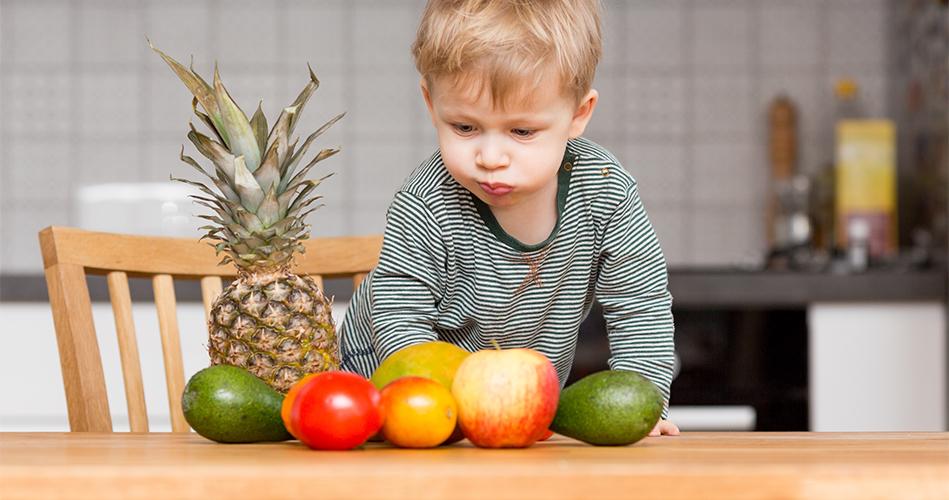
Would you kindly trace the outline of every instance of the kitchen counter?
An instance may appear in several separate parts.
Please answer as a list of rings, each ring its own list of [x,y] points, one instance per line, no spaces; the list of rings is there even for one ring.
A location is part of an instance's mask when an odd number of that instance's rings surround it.
[[[802,307],[814,302],[934,301],[947,301],[947,271],[940,266],[926,269],[904,271],[873,269],[864,273],[846,275],[784,271],[746,271],[723,268],[672,268],[669,272],[669,288],[674,298],[674,306],[719,307]],[[42,274],[32,275],[0,275],[0,301],[44,302],[48,300],[45,279]],[[336,296],[338,301],[347,301],[351,293],[349,280],[326,280],[327,294]],[[195,283],[176,283],[176,291],[179,301],[200,301],[200,287]],[[94,301],[108,301],[107,287],[104,277],[91,277],[90,282],[90,293]],[[151,297],[151,282],[132,279],[130,283],[133,297]]]
[[[383,443],[368,443],[364,449],[344,452],[320,452],[307,449],[297,441],[223,446],[191,433],[0,433],[0,492],[4,499],[62,498],[107,500],[164,498],[214,500],[277,498],[365,499],[381,498],[530,499],[592,498],[695,499],[949,499],[949,433],[935,433],[685,433],[676,437],[647,438],[631,446],[595,447],[559,435],[526,449],[481,450],[464,441],[448,446],[424,450],[397,449]]]
[[[947,302],[947,271],[941,267],[920,270],[902,271],[879,269],[856,274],[840,274],[785,271],[749,271],[672,269],[669,274],[669,288],[674,298],[674,306],[747,307],[772,307],[776,308],[803,307],[815,302],[833,302],[930,301]]]

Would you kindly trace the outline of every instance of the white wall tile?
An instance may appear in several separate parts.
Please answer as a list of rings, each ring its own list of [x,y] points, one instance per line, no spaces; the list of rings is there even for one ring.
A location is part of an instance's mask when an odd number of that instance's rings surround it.
[[[3,124],[4,131],[15,134],[34,135],[45,135],[51,140],[61,140],[69,131],[70,87],[72,80],[68,72],[36,73],[25,71],[4,79]]]
[[[760,200],[764,192],[768,166],[762,162],[754,162],[755,147],[749,142],[732,142],[716,140],[705,142],[697,142],[695,146],[695,161],[692,173],[692,199],[698,204],[715,207],[733,207],[737,205],[746,206]]]
[[[411,45],[414,40],[419,14],[413,5],[399,2],[374,5],[354,5],[352,9],[353,23],[351,35],[353,52],[351,62],[355,67],[390,68],[406,70],[415,68],[410,52]]]
[[[682,63],[685,22],[685,11],[681,1],[671,1],[669,2],[635,2],[628,4],[626,14],[626,47],[627,61],[635,72],[638,66],[647,66],[651,68],[678,68]]]
[[[94,137],[120,139],[137,138],[141,125],[141,108],[139,83],[140,77],[138,73],[126,71],[88,73],[79,77],[78,84],[80,89],[78,113],[78,122],[80,129],[73,132],[84,138]]]
[[[111,140],[107,138],[98,137],[84,140],[79,144],[77,157],[79,167],[75,171],[73,178],[74,186],[96,184],[106,182],[136,182],[142,180],[141,156],[139,144],[134,140]],[[169,150],[169,158],[175,157],[178,150]],[[189,173],[189,178],[198,180],[199,174],[193,174]],[[168,174],[165,174],[161,180],[168,181]]]
[[[38,238],[38,232],[49,225],[69,225],[75,223],[70,216],[68,206],[59,198],[49,200],[31,200],[17,203],[11,208],[3,207],[4,222],[0,229],[3,243],[0,247],[0,259],[5,273],[33,273],[42,272],[43,267]]]
[[[143,12],[138,6],[134,8],[118,5],[91,5],[83,6],[79,11],[79,64],[110,65],[111,66],[137,63],[144,53],[142,47],[147,46],[143,34],[145,29]]]
[[[345,112],[345,116],[335,123],[311,144],[311,151],[315,152],[327,148],[337,148],[341,143],[345,149],[346,144],[343,139],[345,131],[350,128],[352,119],[348,87],[349,81],[341,70],[313,67],[314,73],[320,82],[319,87],[312,94],[297,122],[295,135],[301,135],[300,146],[310,134],[338,115]],[[297,64],[288,69],[287,76],[282,79],[285,88],[289,89],[287,101],[281,104],[272,118],[268,115],[268,122],[273,125],[283,108],[292,104],[309,81],[306,66]]]
[[[411,128],[418,120],[410,119],[413,111],[418,109],[410,103],[419,99],[418,75],[407,70],[380,70],[372,74],[357,74],[352,81],[352,93],[359,97],[352,102],[346,118],[353,133],[367,137],[381,137],[398,138],[409,141],[413,136]]]
[[[225,3],[217,3],[210,14],[212,19],[212,32],[215,38],[212,46],[215,50],[214,57],[222,68],[244,65],[255,67],[267,66],[278,59],[280,53],[277,41],[278,34],[276,20],[278,15],[285,15],[283,11],[269,4],[262,2],[231,0]]]
[[[432,141],[427,140],[417,141],[416,146],[414,149],[413,157],[416,161],[415,162],[416,167],[422,163],[429,160],[439,149],[439,145],[437,139],[430,140]]]
[[[349,209],[337,204],[332,204],[327,199],[325,206],[308,215],[305,220],[311,227],[310,234],[311,238],[345,236],[353,234],[350,230],[350,224],[347,216]],[[331,191],[323,191],[328,193]]]
[[[695,78],[694,85],[694,96],[693,100],[694,110],[694,129],[697,135],[712,135],[732,134],[749,135],[758,125],[755,121],[757,109],[754,105],[754,84],[749,73],[736,72],[728,76],[702,75]]]
[[[288,25],[288,42],[281,52],[285,54],[285,62],[292,67],[308,61],[317,73],[318,78],[322,79],[320,69],[342,67],[347,59],[347,51],[351,27],[345,23],[343,1],[308,2],[291,4],[286,21]]]
[[[742,67],[751,63],[752,43],[750,27],[751,17],[749,9],[725,3],[707,1],[694,4],[692,42],[693,65],[700,68],[713,67]]]
[[[826,22],[828,47],[827,52],[828,63],[832,69],[847,71],[885,71],[886,57],[887,25],[886,5],[882,0],[859,2],[829,2]]]
[[[820,4],[812,2],[801,4],[774,4],[766,3],[761,6],[760,19],[758,28],[761,38],[759,57],[759,62],[763,68],[791,68],[811,70],[815,70],[821,59]]]
[[[644,200],[645,209],[659,241],[668,267],[688,265],[689,262],[686,255],[687,243],[686,235],[690,228],[687,222],[686,212],[680,207],[650,205]]]
[[[347,150],[322,161],[312,168],[306,178],[316,180],[332,174],[320,184],[315,191],[324,197],[320,202],[328,207],[346,209],[352,205],[352,192],[358,179],[352,169],[352,151]]]
[[[46,202],[56,200],[66,200],[69,196],[71,177],[68,173],[68,167],[76,164],[67,141],[52,141],[42,138],[20,140],[12,147],[11,164],[3,166],[4,170],[9,172],[9,176],[4,178],[12,181],[11,201],[18,203]]]
[[[191,104],[193,96],[184,83],[180,80],[169,66],[156,54],[154,60],[147,63],[148,67],[148,72],[143,84],[142,106],[140,120],[142,130],[149,134],[160,133],[166,134],[170,133],[179,134],[183,140],[190,129],[188,125],[189,120],[193,122],[196,130],[205,135],[212,135],[211,131],[194,115]],[[202,113],[207,113],[199,103],[198,108]],[[199,75],[204,76],[199,69]]]
[[[58,67],[68,66],[72,52],[70,36],[71,6],[66,2],[43,3],[37,2],[3,2],[4,16],[11,16],[12,38],[15,43],[7,43],[4,48],[4,55],[10,54],[12,58],[8,61],[19,67],[53,66]]]
[[[833,157],[831,141],[822,136],[810,135],[805,135],[799,139],[799,172],[812,176],[816,175],[831,164]]]
[[[593,88],[597,90],[598,96],[598,101],[594,109],[594,114],[589,122],[583,135],[597,142],[601,141],[605,138],[625,134],[626,126],[624,118],[625,113],[622,104],[625,100],[624,92],[625,88],[625,80],[622,75],[612,74],[608,71],[599,71],[593,83]]]
[[[753,263],[760,260],[764,252],[763,248],[764,221],[760,214],[761,210],[753,211],[749,207],[717,209],[711,210],[707,207],[697,206],[687,218],[692,227],[692,253],[689,259],[690,264],[701,266],[730,266]]]
[[[625,111],[627,132],[632,137],[681,137],[687,128],[686,117],[686,82],[681,76],[645,76],[633,75],[626,79]]]
[[[188,67],[192,54],[197,61],[210,60],[213,56],[207,50],[209,41],[212,37],[210,8],[208,2],[145,2],[144,11],[145,35],[160,50]],[[151,60],[158,60],[164,65],[159,56],[151,51],[142,34],[138,33],[133,42],[134,48],[146,50],[145,58],[150,67],[157,67]]]
[[[371,203],[362,204],[354,207],[351,212],[351,223],[350,234],[380,234],[384,233],[385,227],[385,214],[389,204],[376,201]]]
[[[597,70],[616,70],[625,66],[627,45],[626,38],[630,30],[627,25],[625,12],[627,8],[627,4],[615,2],[603,5],[603,12],[601,20],[602,57]]]
[[[403,141],[374,139],[370,141],[358,141],[350,147],[352,158],[353,191],[350,195],[355,207],[373,203],[388,205],[397,190],[406,178],[422,159],[417,157],[414,146]]]
[[[690,200],[692,193],[687,190],[687,166],[685,162],[684,150],[679,143],[671,141],[632,142],[627,148],[624,156],[621,160],[625,169],[637,180],[640,196],[647,207],[668,207],[681,205]]]
[[[213,173],[213,164],[200,154],[186,137],[186,127],[177,133],[150,134],[147,143],[141,149],[140,166],[137,179],[142,182],[149,182],[168,181],[169,177],[184,178],[203,182],[208,179],[178,158],[184,145],[184,154],[191,157],[209,173]],[[99,181],[104,179],[93,179]]]
[[[12,199],[15,189],[12,181],[13,149],[16,145],[7,146],[0,149],[0,165],[4,166],[0,170],[0,228],[2,228],[3,222],[3,214],[5,210],[13,208],[15,204]]]

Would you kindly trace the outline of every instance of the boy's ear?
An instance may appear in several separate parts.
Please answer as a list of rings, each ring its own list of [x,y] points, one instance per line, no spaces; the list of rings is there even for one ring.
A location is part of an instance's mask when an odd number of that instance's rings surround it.
[[[593,112],[598,99],[598,93],[595,89],[591,89],[582,99],[579,106],[576,111],[571,124],[568,138],[573,139],[582,135],[588,122],[592,117]]]
[[[420,86],[427,106],[432,120],[433,125],[435,125],[435,121],[432,101],[428,87],[427,81],[423,76],[420,82]]]

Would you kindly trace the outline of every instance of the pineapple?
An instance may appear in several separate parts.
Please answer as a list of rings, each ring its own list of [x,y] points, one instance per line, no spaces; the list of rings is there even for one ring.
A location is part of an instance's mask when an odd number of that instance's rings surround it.
[[[200,153],[213,162],[215,175],[211,175],[182,151],[179,158],[211,179],[219,194],[203,184],[183,179],[172,179],[196,186],[208,196],[193,196],[195,202],[213,210],[217,216],[201,216],[214,224],[201,228],[218,253],[225,252],[221,265],[234,262],[239,274],[215,301],[210,315],[208,348],[212,365],[225,364],[241,367],[255,374],[276,390],[285,393],[298,379],[307,374],[338,369],[336,332],[331,314],[332,304],[312,278],[293,274],[290,267],[295,253],[305,251],[300,241],[309,237],[309,225],[304,223],[304,216],[323,205],[300,212],[321,196],[310,194],[327,176],[319,180],[304,180],[305,175],[316,163],[337,153],[340,149],[320,151],[303,169],[295,172],[313,140],[344,115],[339,115],[314,132],[296,149],[298,138],[290,142],[294,127],[308,99],[319,83],[311,68],[309,82],[293,104],[284,110],[268,134],[266,119],[259,106],[250,121],[231,98],[221,82],[216,65],[212,86],[195,73],[192,66],[190,70],[149,44],[166,61],[194,95],[192,106],[196,115],[209,127],[215,138],[201,134],[192,125],[188,137]],[[206,113],[196,109],[200,103]]]

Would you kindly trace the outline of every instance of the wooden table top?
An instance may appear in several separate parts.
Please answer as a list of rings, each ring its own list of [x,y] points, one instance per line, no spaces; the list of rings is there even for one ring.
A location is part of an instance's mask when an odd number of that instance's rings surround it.
[[[494,499],[561,498],[752,499],[756,498],[809,499],[949,499],[949,433],[717,433],[693,432],[674,437],[647,438],[629,447],[594,447],[558,435],[526,449],[489,450],[476,448],[466,441],[449,446],[423,450],[398,449],[382,443],[369,443],[362,449],[343,452],[312,451],[297,442],[232,445],[216,444],[195,434],[65,433],[0,433],[0,496],[5,500],[38,498],[113,499],[262,499],[485,498]]]

